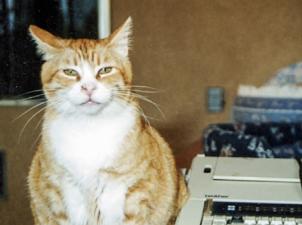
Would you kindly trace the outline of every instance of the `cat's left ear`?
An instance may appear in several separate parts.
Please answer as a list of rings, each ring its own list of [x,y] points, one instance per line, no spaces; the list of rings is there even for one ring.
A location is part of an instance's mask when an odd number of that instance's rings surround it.
[[[112,49],[114,50],[123,57],[128,57],[130,46],[131,48],[131,44],[132,26],[133,26],[131,17],[128,17],[128,18],[121,27],[120,27],[112,33],[109,37],[109,42],[108,46]]]
[[[34,25],[30,25],[29,30],[30,34],[37,45],[37,49],[40,54],[42,55],[44,60],[48,60],[58,53],[63,49],[63,41],[61,38],[57,37],[45,30]]]

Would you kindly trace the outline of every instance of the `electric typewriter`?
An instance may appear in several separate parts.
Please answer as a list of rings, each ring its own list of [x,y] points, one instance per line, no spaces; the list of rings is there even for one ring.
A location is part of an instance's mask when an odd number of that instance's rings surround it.
[[[186,204],[183,208],[177,220],[176,225],[226,225],[230,224],[241,225],[302,225],[302,194],[299,177],[299,167],[297,162],[293,159],[272,159],[217,157],[206,157],[202,155],[198,155],[194,160],[191,169],[188,174],[188,184],[190,192],[190,197]]]

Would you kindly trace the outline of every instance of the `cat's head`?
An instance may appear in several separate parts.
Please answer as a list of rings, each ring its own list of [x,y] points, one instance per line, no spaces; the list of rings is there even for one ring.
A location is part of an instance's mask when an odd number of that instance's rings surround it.
[[[37,26],[31,25],[29,29],[30,33],[37,45],[38,51],[42,56],[45,61],[42,67],[41,74],[41,78],[43,89],[48,101],[48,107],[54,108],[57,112],[68,114],[74,113],[87,114],[97,114],[105,108],[113,104],[118,104],[129,100],[129,89],[132,79],[131,65],[129,59],[129,48],[132,25],[131,18],[128,18],[125,23],[107,38],[98,40],[84,39],[64,39],[55,36]]]

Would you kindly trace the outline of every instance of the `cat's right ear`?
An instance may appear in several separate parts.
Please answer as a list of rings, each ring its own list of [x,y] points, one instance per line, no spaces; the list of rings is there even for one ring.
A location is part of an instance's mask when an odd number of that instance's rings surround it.
[[[29,32],[33,39],[37,45],[37,49],[40,54],[42,55],[44,60],[48,60],[52,58],[52,57],[60,52],[63,48],[63,40],[53,35],[47,31],[42,29],[37,26],[33,25],[29,25]]]
[[[131,44],[132,24],[132,20],[130,16],[124,23],[124,24],[112,33],[109,37],[109,42],[108,46],[112,49],[114,50],[122,56],[124,57],[128,57],[130,46],[131,48]]]

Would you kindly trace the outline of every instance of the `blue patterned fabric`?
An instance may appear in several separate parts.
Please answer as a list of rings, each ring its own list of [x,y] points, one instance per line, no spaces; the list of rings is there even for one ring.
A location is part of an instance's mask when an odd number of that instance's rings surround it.
[[[302,110],[297,110],[277,109],[254,108],[250,108],[238,106],[234,106],[233,109],[233,117],[235,122],[240,123],[266,123],[270,122],[281,123],[281,122],[286,123],[295,123],[302,122]]]
[[[262,97],[260,92],[258,97],[251,97],[247,92],[247,96],[237,96],[234,103],[233,110],[233,118],[234,122],[243,123],[259,123],[261,122],[266,123],[270,122],[279,123],[285,122],[286,123],[302,123],[302,95],[301,98],[281,97],[266,97],[263,93]],[[267,82],[263,87],[279,87],[291,85],[293,87],[299,87],[295,84],[302,83],[302,62],[298,62],[281,69],[274,75],[272,79]]]
[[[272,79],[267,82],[267,85],[277,85],[281,86],[284,85],[301,83],[302,81],[302,62],[298,62],[294,64],[293,64],[281,69],[274,75]]]
[[[235,122],[242,123],[258,123],[262,122],[266,123],[271,122],[279,123],[283,122],[288,123],[298,123],[302,122],[302,99],[296,98],[281,98],[253,97],[237,96],[234,103],[233,110],[233,118]]]
[[[302,158],[302,124],[299,123],[295,124],[269,123],[255,124],[239,124],[222,124],[210,125],[204,132],[203,139],[205,155],[210,156],[222,156],[245,157],[276,158],[293,158],[295,157]]]
[[[302,97],[301,99],[295,98],[281,98],[253,97],[247,97],[237,96],[235,99],[235,105],[238,106],[250,108],[261,109],[265,108],[263,109],[282,110],[286,109],[295,110],[301,110],[302,112]]]

